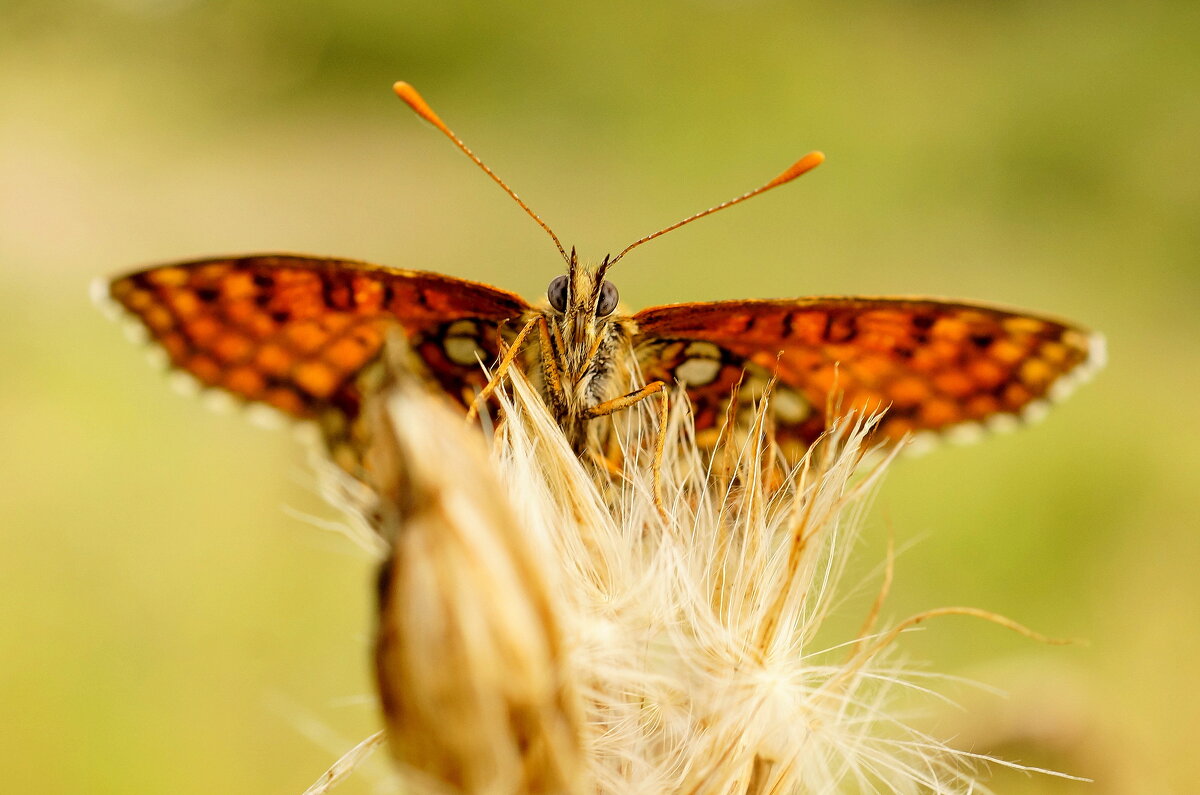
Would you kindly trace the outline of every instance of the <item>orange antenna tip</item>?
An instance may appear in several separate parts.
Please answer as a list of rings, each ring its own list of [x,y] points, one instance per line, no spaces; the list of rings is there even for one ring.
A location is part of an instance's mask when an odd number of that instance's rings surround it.
[[[541,227],[552,239],[564,260],[569,258],[559,239],[546,223],[494,172],[456,135],[450,129],[430,107],[413,86],[403,80],[393,84],[393,91],[417,114],[430,123],[453,142],[459,149],[481,169]]]
[[[417,114],[441,130],[447,131],[447,127],[412,85],[403,81],[398,81],[393,86],[394,92]]]
[[[762,186],[715,206],[686,218],[678,222],[637,240],[630,244],[607,263],[609,268],[631,250],[666,233],[704,217],[742,202],[773,188],[788,183],[824,162],[825,156],[821,151],[814,151],[805,155],[776,177]]]
[[[778,176],[769,182],[765,188],[771,188],[784,184],[806,173],[824,162],[825,156],[823,152],[814,151],[805,155]]]

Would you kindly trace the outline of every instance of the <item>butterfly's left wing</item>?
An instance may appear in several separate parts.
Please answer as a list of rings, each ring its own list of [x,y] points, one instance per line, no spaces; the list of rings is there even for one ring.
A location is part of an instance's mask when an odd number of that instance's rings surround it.
[[[464,406],[486,382],[478,361],[490,362],[497,354],[502,330],[508,333],[529,307],[520,297],[491,286],[432,273],[384,267],[355,261],[286,254],[268,254],[169,264],[125,275],[101,286],[100,295],[133,317],[175,368],[206,387],[252,403],[267,405],[295,418],[318,420],[331,449],[354,436],[363,386],[390,330],[402,332],[415,355],[414,364],[432,384]]]
[[[990,306],[916,298],[829,297],[771,301],[739,301],[671,305],[649,308],[634,316],[638,326],[635,347],[645,378],[685,382],[694,410],[700,441],[715,438],[736,383],[746,373],[741,399],[755,396],[773,373],[779,378],[771,404],[779,440],[811,444],[828,424],[827,406],[848,410],[886,410],[878,435],[893,442],[909,433],[933,432],[964,441],[988,426],[1000,428],[1037,415],[1103,364],[1103,337],[1063,322]]]

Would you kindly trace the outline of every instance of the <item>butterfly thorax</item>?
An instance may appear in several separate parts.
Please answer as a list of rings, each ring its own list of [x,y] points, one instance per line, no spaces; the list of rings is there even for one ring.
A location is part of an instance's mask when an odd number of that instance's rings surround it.
[[[548,302],[533,311],[535,317],[540,316],[539,344],[536,356],[541,361],[531,368],[540,374],[539,384],[544,398],[571,445],[578,452],[588,449],[597,434],[588,411],[626,392],[636,323],[629,316],[614,312],[615,290],[603,281],[604,265],[583,265],[572,260],[568,275],[553,282]]]

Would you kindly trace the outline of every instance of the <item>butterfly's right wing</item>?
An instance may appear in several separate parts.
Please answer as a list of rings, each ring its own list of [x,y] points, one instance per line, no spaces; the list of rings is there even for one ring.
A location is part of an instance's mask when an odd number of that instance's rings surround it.
[[[322,418],[334,411],[353,420],[361,400],[355,378],[378,356],[389,328],[401,327],[432,380],[460,404],[486,383],[478,361],[491,362],[497,354],[501,327],[516,323],[529,307],[520,297],[486,285],[426,272],[387,268],[353,261],[275,254],[196,261],[155,267],[115,278],[102,294],[133,315],[166,354],[171,366],[190,375],[205,387],[214,387],[249,401],[265,404],[296,418]]]
[[[779,379],[771,401],[778,439],[807,447],[828,427],[830,411],[885,412],[876,439],[895,442],[911,433],[928,442],[940,434],[961,441],[977,437],[985,427],[1007,428],[1022,418],[1033,418],[1104,364],[1103,337],[1068,323],[1000,307],[927,298],[877,297],[813,297],[787,300],[683,304],[649,308],[634,315],[640,331],[634,342],[645,377],[686,383],[701,438],[719,439],[717,431],[729,407],[734,385],[747,376],[741,398],[756,398],[770,377]]]

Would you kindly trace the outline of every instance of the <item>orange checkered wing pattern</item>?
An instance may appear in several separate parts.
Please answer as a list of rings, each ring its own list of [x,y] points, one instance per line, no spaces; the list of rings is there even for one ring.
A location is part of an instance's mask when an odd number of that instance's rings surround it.
[[[388,268],[352,261],[280,254],[204,260],[156,267],[113,279],[106,294],[139,322],[166,354],[171,365],[201,382],[249,401],[265,404],[296,418],[316,418],[332,407],[353,418],[360,402],[356,377],[379,353],[389,328],[401,327],[432,378],[451,396],[465,405],[471,394],[485,384],[478,361],[490,362],[496,356],[501,328],[510,320],[515,322],[529,308],[521,298],[489,286],[431,273]]]
[[[778,380],[770,402],[779,440],[808,445],[826,428],[830,411],[886,410],[876,435],[891,442],[911,434],[923,441],[942,434],[956,441],[969,441],[989,426],[998,431],[1036,417],[1104,363],[1103,339],[1098,334],[1055,320],[989,306],[918,298],[831,297],[784,300],[680,304],[646,309],[634,316],[640,330],[634,343],[645,378],[683,382],[694,407],[698,435],[713,439],[729,408],[735,385],[742,381],[739,398],[756,397],[773,374]]]

